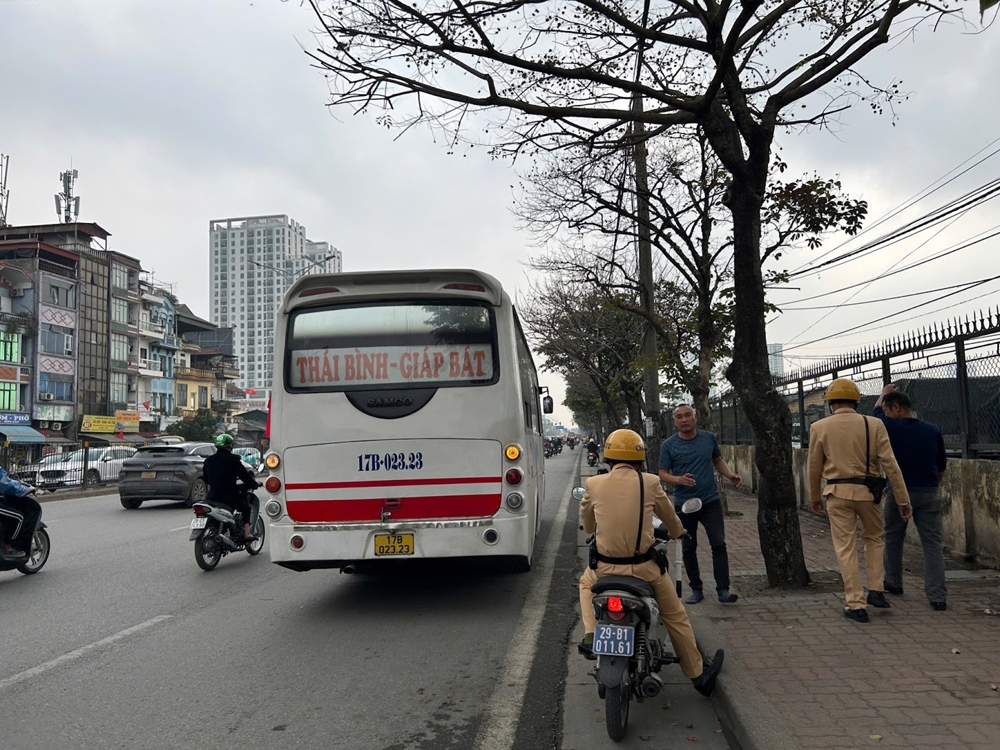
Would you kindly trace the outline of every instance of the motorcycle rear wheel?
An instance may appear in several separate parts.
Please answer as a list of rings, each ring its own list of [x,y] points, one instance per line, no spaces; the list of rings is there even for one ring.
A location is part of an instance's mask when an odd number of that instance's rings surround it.
[[[38,572],[46,564],[50,551],[50,539],[45,529],[38,528],[33,537],[28,561],[17,567],[17,570],[23,574],[30,575]]]
[[[219,563],[222,556],[221,548],[215,538],[218,532],[214,529],[207,529],[204,533],[195,540],[194,552],[196,561],[200,568],[206,571],[212,571]],[[208,542],[208,549],[211,551],[206,551],[206,542]]]
[[[624,739],[626,732],[631,694],[630,677],[627,669],[623,674],[621,684],[614,688],[607,688],[605,697],[606,719],[607,730],[610,738],[615,742],[619,742]]]
[[[257,538],[252,542],[246,545],[245,550],[252,556],[259,554],[263,549],[265,537],[265,525],[262,518],[258,517],[255,525],[252,531]]]

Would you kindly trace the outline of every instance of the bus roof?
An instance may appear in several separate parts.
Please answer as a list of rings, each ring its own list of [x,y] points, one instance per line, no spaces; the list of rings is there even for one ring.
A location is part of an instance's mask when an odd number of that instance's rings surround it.
[[[502,304],[504,293],[500,282],[491,275],[471,269],[427,269],[353,272],[336,274],[316,274],[303,276],[292,285],[286,296],[283,307],[284,313],[301,304],[312,304],[335,301],[342,298],[383,298],[389,295],[415,294],[433,296],[465,296],[481,299],[485,298],[495,306]]]

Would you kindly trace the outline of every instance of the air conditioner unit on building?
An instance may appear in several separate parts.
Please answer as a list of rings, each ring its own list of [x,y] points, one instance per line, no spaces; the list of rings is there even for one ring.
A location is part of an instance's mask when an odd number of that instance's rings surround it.
[[[54,400],[54,394],[50,393],[39,393],[39,399],[45,401],[49,401]]]
[[[12,288],[10,293],[12,297],[23,297],[26,291],[22,288]]]
[[[61,431],[64,425],[60,422],[52,422],[51,425],[51,429],[57,431]]]
[[[42,429],[48,429],[49,427],[49,422],[44,420],[39,422],[39,427]]]

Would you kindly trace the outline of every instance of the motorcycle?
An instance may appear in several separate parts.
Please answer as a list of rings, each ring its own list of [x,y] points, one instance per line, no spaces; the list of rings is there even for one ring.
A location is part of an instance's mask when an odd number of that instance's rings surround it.
[[[579,649],[587,658],[598,660],[597,669],[591,673],[597,681],[599,697],[605,701],[606,726],[609,737],[617,743],[625,737],[632,696],[639,702],[658,696],[664,685],[658,673],[664,665],[679,663],[679,659],[666,648],[667,637],[651,585],[645,580],[629,576],[602,576],[592,588],[594,605],[597,622],[592,650]],[[666,555],[665,544],[669,537],[665,528],[654,521],[655,547]],[[678,598],[681,594],[682,547],[680,540],[676,540],[676,584]],[[682,513],[696,513],[701,507],[701,500],[696,498],[685,502]],[[584,490],[577,487],[573,496],[582,500]]]
[[[251,509],[250,526],[256,538],[248,543],[244,538],[242,513],[221,504],[214,504],[208,501],[195,503],[192,507],[195,517],[190,523],[191,533],[189,540],[195,542],[194,550],[196,562],[205,571],[212,571],[227,554],[244,550],[253,557],[263,550],[265,534],[265,524],[259,513],[259,500],[249,487],[240,487],[246,493]]]
[[[33,536],[30,549],[24,557],[12,560],[0,560],[0,572],[16,570],[26,575],[30,575],[39,572],[46,563],[50,553],[50,539],[46,526],[40,517]]]
[[[587,456],[587,462],[588,466],[593,467],[598,463],[598,455],[596,451],[588,451]]]

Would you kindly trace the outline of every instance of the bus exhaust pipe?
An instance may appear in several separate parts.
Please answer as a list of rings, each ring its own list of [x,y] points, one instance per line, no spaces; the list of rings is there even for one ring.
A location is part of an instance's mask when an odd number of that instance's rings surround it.
[[[344,574],[350,575],[356,573],[356,567],[351,564],[341,567],[340,572]]]

